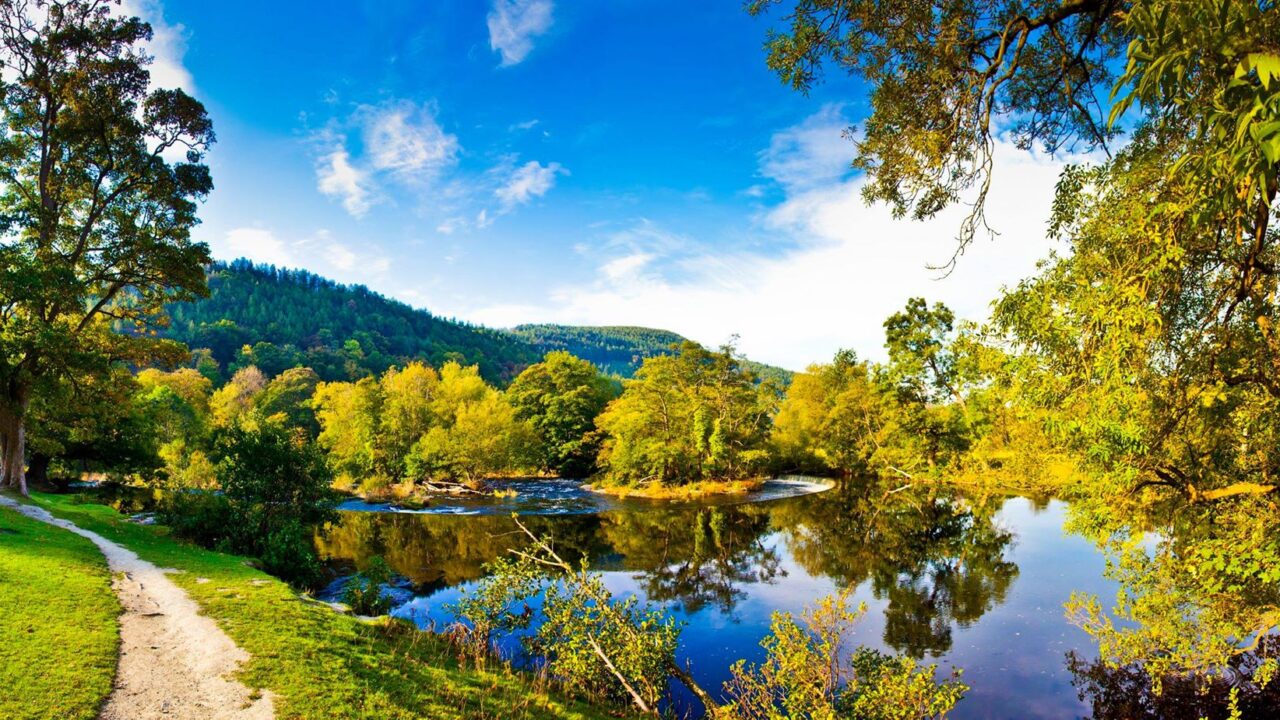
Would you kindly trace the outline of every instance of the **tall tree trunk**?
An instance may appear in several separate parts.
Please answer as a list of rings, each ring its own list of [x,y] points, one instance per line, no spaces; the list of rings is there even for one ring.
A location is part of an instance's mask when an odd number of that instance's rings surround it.
[[[28,495],[25,471],[25,416],[29,403],[29,396],[26,388],[19,388],[10,392],[10,397],[0,401],[0,460],[0,469],[3,473],[3,485],[15,489],[24,496]]]

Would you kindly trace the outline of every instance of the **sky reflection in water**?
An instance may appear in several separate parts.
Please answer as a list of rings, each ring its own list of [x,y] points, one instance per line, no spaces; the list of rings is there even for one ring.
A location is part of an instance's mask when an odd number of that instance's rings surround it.
[[[962,667],[971,692],[955,711],[955,718],[1078,717],[1089,714],[1072,685],[1065,654],[1073,648],[1088,658],[1097,654],[1088,636],[1065,621],[1063,605],[1074,590],[1113,598],[1116,586],[1102,578],[1103,558],[1085,539],[1064,534],[1065,504],[1056,501],[1038,505],[1024,498],[971,501],[930,491],[895,494],[887,504],[882,492],[843,488],[819,494],[749,504],[664,506],[645,503],[607,501],[598,513],[586,513],[558,486],[540,500],[529,485],[521,501],[545,512],[553,505],[575,507],[568,516],[536,515],[525,519],[536,533],[554,536],[558,550],[570,556],[589,556],[615,594],[636,593],[663,604],[685,622],[680,651],[704,687],[719,688],[735,659],[761,660],[760,642],[775,611],[794,612],[846,584],[857,585],[855,600],[867,602],[868,612],[856,628],[855,641],[937,662]],[[452,617],[444,608],[482,575],[482,565],[522,542],[508,517],[510,506],[492,510],[468,508],[469,515],[345,512],[342,525],[321,541],[322,552],[341,568],[370,555],[382,555],[414,584],[413,595],[394,611],[422,625],[447,623]]]

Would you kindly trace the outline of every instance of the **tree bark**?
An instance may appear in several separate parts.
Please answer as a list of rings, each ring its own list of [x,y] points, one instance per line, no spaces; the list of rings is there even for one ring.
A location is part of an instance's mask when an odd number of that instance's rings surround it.
[[[3,486],[15,489],[23,496],[28,496],[28,491],[25,473],[25,414],[29,404],[28,395],[24,387],[12,392],[6,403],[0,400],[0,459],[0,469],[3,473]]]

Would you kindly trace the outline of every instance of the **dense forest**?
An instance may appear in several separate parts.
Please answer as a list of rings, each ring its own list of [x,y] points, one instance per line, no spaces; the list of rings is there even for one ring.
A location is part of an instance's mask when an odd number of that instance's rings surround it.
[[[292,367],[309,366],[324,380],[354,379],[415,360],[438,365],[450,360],[479,367],[482,375],[491,381],[508,380],[541,355],[526,343],[503,332],[438,317],[359,286],[343,285],[302,270],[280,269],[239,260],[229,263],[213,263],[208,274],[209,297],[168,305],[172,323],[163,334],[196,349],[206,349],[221,369],[254,365],[270,376]]]
[[[521,324],[512,329],[512,333],[526,340],[541,351],[563,350],[593,363],[606,373],[630,377],[644,358],[667,352],[674,345],[678,345],[686,339],[673,332],[633,326],[607,326],[589,327],[552,324]]]
[[[306,271],[256,264],[244,259],[213,263],[207,273],[209,296],[172,303],[166,308],[171,322],[160,334],[195,350],[195,363],[215,380],[223,380],[238,369],[252,365],[271,377],[293,367],[309,367],[324,381],[353,380],[415,361],[438,366],[449,361],[478,366],[482,378],[503,385],[549,352],[561,349],[594,364],[605,374],[629,379],[645,358],[669,353],[688,339],[670,331],[624,326],[584,327],[561,325],[521,325],[509,331],[488,328],[438,316],[384,296],[361,285],[345,285]],[[743,361],[760,376],[785,384],[792,374],[783,369],[751,361]]]

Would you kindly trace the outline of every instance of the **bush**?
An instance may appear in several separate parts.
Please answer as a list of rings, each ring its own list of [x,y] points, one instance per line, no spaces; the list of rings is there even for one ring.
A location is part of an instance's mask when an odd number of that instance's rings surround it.
[[[321,567],[314,550],[313,528],[334,518],[335,497],[330,489],[331,477],[318,450],[298,433],[271,422],[261,421],[220,429],[213,438],[219,493],[177,492],[170,499],[161,515],[177,535],[218,550],[257,557],[268,572],[300,587],[312,587],[321,577]]]
[[[386,615],[391,609],[391,600],[383,594],[382,589],[392,578],[391,568],[381,556],[373,556],[368,562],[365,568],[352,577],[343,592],[342,601],[348,605],[355,614],[370,616]]]
[[[296,586],[308,588],[315,587],[323,576],[323,567],[316,554],[314,543],[314,528],[305,526],[296,519],[289,519],[269,534],[258,546],[257,550],[263,570]]]
[[[844,649],[853,626],[866,607],[850,608],[848,591],[824,598],[797,621],[790,613],[774,613],[771,632],[761,643],[766,651],[766,660],[757,666],[738,661],[724,689],[732,702],[712,715],[719,720],[784,720],[788,718],[863,718],[867,720],[916,720],[944,718],[969,688],[960,683],[956,674],[940,682],[935,679],[936,666],[920,666],[910,657],[889,655],[861,646],[849,654]]]
[[[225,497],[207,492],[180,491],[166,494],[157,512],[157,519],[171,528],[174,535],[190,540],[204,547],[221,548],[228,539],[228,533],[235,517],[230,503]]]

